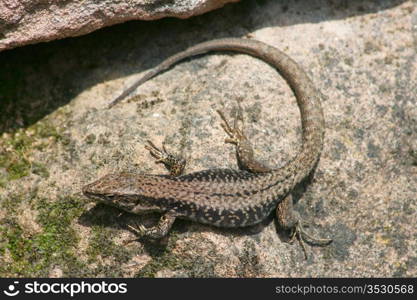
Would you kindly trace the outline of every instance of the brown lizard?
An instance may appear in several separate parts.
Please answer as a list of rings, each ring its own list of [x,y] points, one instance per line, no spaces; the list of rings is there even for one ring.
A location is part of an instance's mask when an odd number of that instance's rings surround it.
[[[277,69],[293,90],[301,113],[302,133],[302,145],[301,150],[294,159],[281,168],[268,168],[254,159],[251,145],[237,124],[230,126],[223,114],[219,112],[223,122],[222,126],[229,137],[226,142],[235,144],[240,170],[222,169],[212,169],[181,175],[185,162],[150,143],[147,148],[156,158],[171,170],[171,175],[159,175],[124,173],[109,174],[98,180],[83,187],[83,193],[90,198],[119,208],[134,214],[140,214],[150,212],[159,212],[163,214],[157,226],[146,228],[140,225],[136,230],[140,235],[153,238],[160,238],[166,235],[177,217],[220,227],[240,227],[258,224],[263,220],[275,209],[279,225],[283,230],[292,230],[292,237],[298,237],[305,252],[304,240],[320,245],[328,245],[331,239],[317,239],[310,236],[304,231],[301,218],[293,209],[293,201],[290,193],[294,186],[309,174],[317,162],[323,147],[324,129],[324,120],[319,94],[306,74],[299,65],[284,53],[273,47],[258,41],[248,39],[226,38],[201,43],[170,57],[150,71],[110,103],[111,108],[140,85],[185,58],[211,51],[232,51],[244,53],[261,59]]]

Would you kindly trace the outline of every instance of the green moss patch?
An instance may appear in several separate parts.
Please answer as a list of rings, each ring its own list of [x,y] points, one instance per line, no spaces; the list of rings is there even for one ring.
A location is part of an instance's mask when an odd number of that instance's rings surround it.
[[[46,120],[43,120],[26,129],[19,129],[13,133],[4,133],[0,139],[0,168],[4,168],[5,172],[1,177],[0,183],[4,186],[7,181],[12,180],[16,180],[32,173],[36,174],[44,178],[49,178],[49,173],[46,167],[42,162],[34,161],[31,157],[33,150],[43,150],[49,147],[58,141],[62,140],[62,137],[59,133],[57,128]]]
[[[27,277],[40,276],[48,276],[48,273],[52,266],[59,265],[65,270],[68,262],[74,263],[77,259],[74,250],[78,242],[78,237],[71,225],[72,220],[81,214],[83,205],[82,201],[75,198],[62,198],[52,202],[40,198],[33,207],[38,213],[36,220],[41,226],[41,232],[35,233],[29,233],[18,223],[16,217],[4,218],[0,224],[0,232],[1,236],[0,245],[0,252],[3,256],[3,260],[0,264],[0,276],[23,276]]]

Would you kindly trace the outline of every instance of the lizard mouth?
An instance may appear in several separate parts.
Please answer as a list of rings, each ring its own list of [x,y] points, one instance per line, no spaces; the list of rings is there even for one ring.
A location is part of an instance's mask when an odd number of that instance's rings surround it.
[[[95,193],[94,193],[92,188],[92,184],[87,184],[89,185],[85,185],[82,189],[82,193],[86,196],[90,198],[95,196],[97,194]]]
[[[98,201],[102,201],[103,199],[96,194],[88,190],[84,190],[84,188],[82,191],[85,196],[90,199]]]
[[[87,197],[93,200],[100,201],[106,200],[103,197],[103,195],[94,191],[94,182],[93,184],[89,184],[83,187],[82,189],[82,193]]]
[[[95,191],[95,190],[91,187],[95,185],[93,184],[95,183],[84,186],[82,189],[82,193],[88,198],[97,202],[104,203],[110,205],[115,205],[116,194],[107,194],[100,192]]]

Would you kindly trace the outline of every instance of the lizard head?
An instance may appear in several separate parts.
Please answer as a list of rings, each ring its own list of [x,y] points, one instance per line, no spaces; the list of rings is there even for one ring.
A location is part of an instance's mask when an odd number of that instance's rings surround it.
[[[82,191],[85,196],[95,201],[116,207],[125,211],[138,214],[156,211],[160,211],[159,207],[155,205],[155,201],[146,196],[146,184],[141,182],[147,179],[141,175],[125,173],[121,173],[117,174],[109,174],[83,187]]]

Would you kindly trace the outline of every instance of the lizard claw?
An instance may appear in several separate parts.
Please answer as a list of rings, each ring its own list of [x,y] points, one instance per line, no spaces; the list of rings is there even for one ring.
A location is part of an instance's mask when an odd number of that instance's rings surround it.
[[[163,163],[170,172],[172,176],[178,176],[182,174],[184,170],[186,163],[185,159],[176,156],[171,154],[166,150],[165,145],[166,144],[162,144],[162,150],[157,147],[149,140],[147,141],[148,145],[145,145],[145,147],[156,160],[155,162],[158,163]]]
[[[146,229],[145,226],[141,225],[139,225],[138,227],[138,231],[142,234],[140,235],[144,235],[146,233]]]
[[[237,123],[237,121],[238,117],[235,117],[233,127],[231,126],[224,115],[222,111],[218,110],[217,111],[223,121],[223,123],[221,123],[221,126],[229,137],[229,138],[225,139],[225,143],[230,143],[238,145],[241,140],[245,139],[245,137],[242,130],[238,128]]]
[[[290,236],[290,238],[289,242],[292,243],[296,239],[298,240],[303,250],[306,259],[308,259],[308,256],[307,251],[305,245],[304,241],[305,242],[319,246],[325,246],[331,243],[333,239],[323,239],[314,237],[307,233],[304,229],[305,226],[302,221],[298,221],[295,225]]]
[[[146,227],[142,225],[137,225],[137,227],[131,226],[132,225],[127,225],[129,229],[130,229],[140,236],[144,236],[146,233]]]

